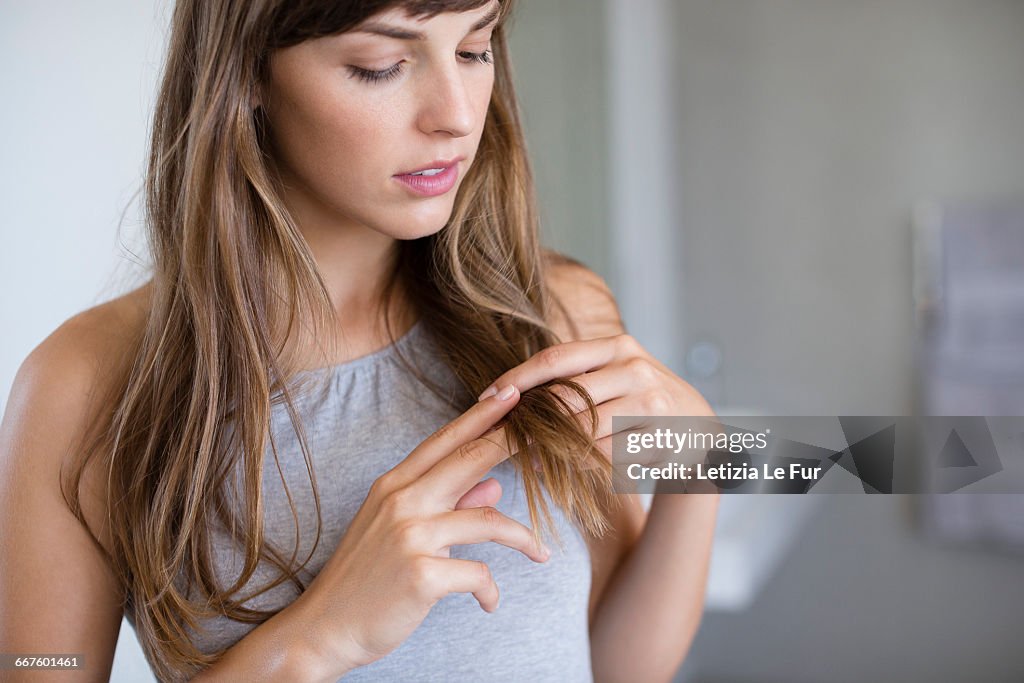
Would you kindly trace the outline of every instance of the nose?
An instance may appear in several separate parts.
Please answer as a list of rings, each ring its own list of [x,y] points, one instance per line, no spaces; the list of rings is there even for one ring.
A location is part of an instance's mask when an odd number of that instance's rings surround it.
[[[476,114],[471,94],[459,64],[454,63],[437,67],[432,78],[424,79],[418,125],[423,132],[431,135],[438,132],[446,133],[454,137],[468,136],[474,129]]]

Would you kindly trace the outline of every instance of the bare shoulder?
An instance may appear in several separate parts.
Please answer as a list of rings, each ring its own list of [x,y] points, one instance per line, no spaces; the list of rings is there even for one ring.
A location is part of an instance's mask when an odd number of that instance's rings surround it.
[[[87,371],[93,365],[118,358],[130,343],[133,335],[140,331],[147,315],[151,285],[147,283],[123,295],[75,314],[60,325],[32,350],[23,363],[21,370],[34,373],[45,372],[56,365],[62,369],[75,371],[76,376]]]
[[[134,337],[141,329],[148,314],[151,289],[151,283],[147,283],[111,300],[85,310],[71,317],[61,325],[33,350],[33,354],[45,355],[50,360],[85,361],[89,356],[95,361],[102,362],[117,358],[131,344]]]
[[[83,419],[90,396],[103,394],[104,380],[119,363],[123,362],[142,327],[147,313],[149,288],[147,284],[117,298],[80,312],[61,324],[31,351],[22,363],[16,375],[8,404],[7,417],[15,419],[29,415],[19,415],[16,411],[45,407],[50,419],[66,426],[69,421]]]
[[[621,334],[625,332],[617,302],[611,290],[603,278],[585,265],[560,253],[549,250],[545,252],[545,266],[546,282],[554,303],[550,316],[550,323],[562,341],[570,341],[590,339]]]
[[[51,403],[67,406],[73,402],[82,402],[84,392],[102,388],[103,371],[108,370],[122,360],[141,330],[147,314],[150,288],[148,283],[119,297],[76,314],[60,325],[32,350],[22,363],[16,376],[11,397],[20,403],[24,399],[41,394]]]
[[[32,458],[20,464],[35,470],[48,479],[68,462],[69,450],[77,445],[95,414],[97,403],[109,387],[104,382],[128,356],[147,315],[150,289],[148,283],[121,296],[76,314],[60,325],[32,350],[22,363],[15,377],[0,430],[0,443],[5,450],[21,445],[24,453],[32,452]],[[87,518],[99,518],[98,511],[83,498],[83,511]]]

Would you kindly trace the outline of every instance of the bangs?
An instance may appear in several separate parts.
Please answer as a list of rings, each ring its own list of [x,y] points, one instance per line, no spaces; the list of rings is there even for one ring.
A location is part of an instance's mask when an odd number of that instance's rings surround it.
[[[288,47],[310,39],[342,33],[353,28],[374,15],[397,8],[404,8],[408,17],[424,21],[446,12],[463,12],[477,9],[489,4],[494,0],[350,0],[346,1],[330,0],[300,0],[280,2],[269,25],[270,29],[266,47],[271,50]],[[498,21],[499,28],[503,22],[510,0],[500,0],[501,15]]]

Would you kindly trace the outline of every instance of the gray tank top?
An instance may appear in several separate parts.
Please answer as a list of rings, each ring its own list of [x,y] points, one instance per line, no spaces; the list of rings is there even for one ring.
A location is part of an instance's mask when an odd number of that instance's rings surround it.
[[[450,556],[487,562],[501,595],[497,612],[485,613],[470,593],[452,593],[439,600],[413,634],[387,657],[346,674],[343,681],[463,681],[486,682],[554,681],[575,682],[592,681],[588,627],[591,558],[584,538],[556,504],[546,498],[564,545],[546,539],[553,555],[546,563],[536,563],[516,550],[494,542],[450,546]],[[461,395],[457,378],[441,361],[421,319],[393,345],[349,362],[303,373],[317,382],[294,399],[305,428],[320,496],[322,519],[321,539],[303,575],[307,585],[331,555],[364,500],[373,481],[402,460],[432,432],[461,413],[475,399]],[[316,534],[316,510],[304,459],[284,404],[273,405],[272,426],[282,470],[299,515],[299,561],[307,556]],[[264,464],[265,534],[276,547],[291,552],[295,536],[295,524],[269,443]],[[531,527],[522,480],[508,459],[487,474],[500,482],[503,492],[496,509]],[[203,623],[205,630],[193,633],[198,648],[206,653],[236,643],[255,626],[221,617]],[[222,587],[240,576],[242,556],[223,538],[213,547]],[[250,600],[246,605],[263,609],[282,609],[298,596],[297,588],[290,581]],[[451,392],[446,403],[420,383],[396,358],[396,347],[428,377]],[[275,577],[274,568],[261,565],[243,594]]]

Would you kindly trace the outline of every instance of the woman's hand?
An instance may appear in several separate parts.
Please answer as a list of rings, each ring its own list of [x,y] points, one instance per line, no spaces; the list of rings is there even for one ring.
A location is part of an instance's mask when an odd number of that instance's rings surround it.
[[[512,383],[522,392],[557,378],[569,378],[586,388],[597,406],[598,422],[596,433],[598,450],[611,462],[612,452],[612,416],[677,416],[714,417],[714,412],[701,395],[690,385],[653,357],[631,335],[622,335],[558,344],[542,350],[523,363],[502,374],[479,398],[485,400],[494,395],[495,389]],[[562,386],[555,386],[551,390],[575,408],[575,413],[586,421],[584,426],[589,427],[589,414],[577,393]],[[641,428],[643,424],[621,424],[620,432]]]
[[[311,623],[310,634],[324,662],[343,662],[346,670],[378,660],[399,646],[419,625],[436,602],[451,592],[472,592],[482,608],[491,613],[498,607],[499,591],[485,562],[450,558],[449,546],[493,541],[518,550],[539,563],[548,560],[549,550],[536,546],[530,529],[493,508],[502,492],[496,479],[479,480],[507,457],[504,429],[485,432],[519,402],[519,391],[505,384],[497,395],[474,406],[422,442],[403,461],[375,481],[335,552],[296,603]]]

